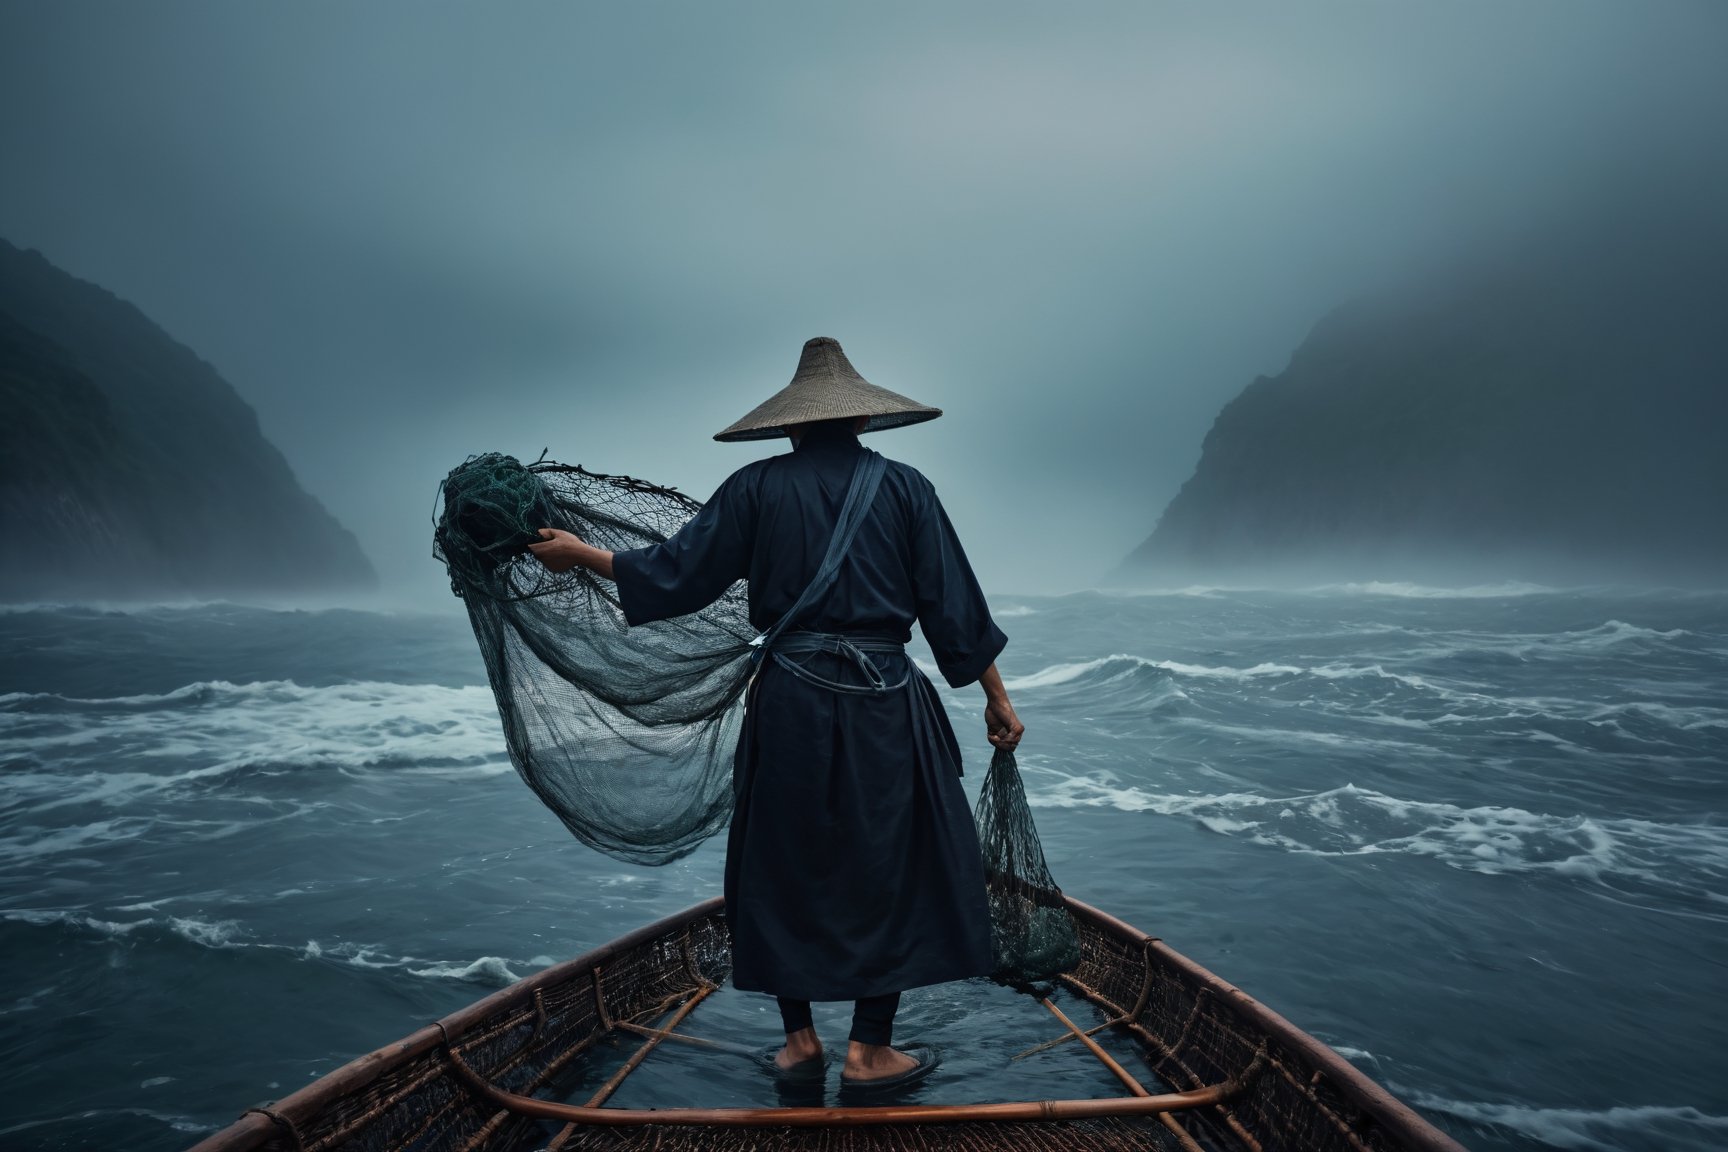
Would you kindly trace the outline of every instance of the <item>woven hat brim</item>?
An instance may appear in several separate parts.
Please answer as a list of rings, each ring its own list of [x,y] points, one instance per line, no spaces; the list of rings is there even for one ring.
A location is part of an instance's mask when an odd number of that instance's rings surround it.
[[[864,433],[913,424],[936,418],[942,414],[942,409],[924,405],[861,380],[854,380],[839,388],[832,386],[816,389],[805,383],[795,382],[713,437],[717,441],[732,442],[785,437],[787,425],[835,419],[869,417]]]
[[[861,433],[866,433],[924,422],[942,415],[942,409],[924,408],[913,411],[872,415]],[[783,423],[754,428],[730,428],[714,435],[713,440],[724,442],[738,442],[777,438],[787,436],[787,425],[809,422],[795,419],[787,419]],[[810,418],[816,420],[845,418],[825,415]],[[853,415],[870,415],[863,412]]]

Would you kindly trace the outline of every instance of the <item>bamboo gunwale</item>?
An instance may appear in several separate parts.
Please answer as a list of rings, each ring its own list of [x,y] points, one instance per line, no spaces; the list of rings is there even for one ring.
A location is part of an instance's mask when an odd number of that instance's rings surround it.
[[[459,1041],[490,1018],[532,1005],[538,996],[698,922],[724,914],[723,898],[716,897],[637,929],[577,957],[544,969],[359,1058],[260,1110],[248,1110],[236,1122],[201,1141],[190,1152],[253,1152],[285,1132],[293,1136],[334,1102],[363,1089],[386,1074],[439,1048],[446,1051],[435,1059],[465,1079],[476,1074],[455,1053]],[[1196,987],[1209,990],[1246,1030],[1269,1036],[1285,1050],[1302,1058],[1338,1092],[1413,1152],[1466,1152],[1329,1048],[1253,998],[1161,941],[1078,899],[1064,897],[1073,913],[1107,935],[1140,945],[1150,974],[1153,964],[1175,970]],[[1193,1108],[1222,1107],[1229,1092],[1241,1086],[1239,1080],[1166,1095],[1097,1100],[1066,1100],[966,1106],[909,1106],[868,1108],[652,1110],[594,1109],[603,1116],[573,1118],[576,1107],[522,1096],[529,1108],[561,1110],[533,1115],[579,1123],[674,1123],[673,1112],[710,1113],[709,1119],[689,1121],[720,1127],[759,1126],[765,1121],[744,1119],[750,1113],[774,1113],[768,1124],[848,1125],[941,1123],[938,1112],[960,1109],[975,1113],[953,1120],[994,1119],[1029,1122],[1159,1113]],[[1066,981],[1112,1016],[1105,1026],[1123,1026],[1168,1056],[1168,1045],[1124,1009],[1072,980]],[[1142,1009],[1151,983],[1148,975],[1135,1009]],[[1230,1125],[1239,1139],[1247,1135],[1233,1119]],[[853,1120],[847,1111],[870,1114]],[[1172,1117],[1163,1116],[1166,1127],[1175,1127]],[[1243,1146],[1257,1147],[1250,1135]]]
[[[1279,1041],[1283,1046],[1297,1052],[1331,1080],[1342,1095],[1373,1116],[1385,1128],[1418,1152],[1468,1152],[1464,1147],[1426,1122],[1403,1102],[1348,1063],[1342,1056],[1257,1000],[1161,941],[1082,901],[1068,895],[1070,910],[1113,936],[1141,943],[1146,948],[1149,962],[1153,956],[1211,991],[1243,1021]]]
[[[584,954],[535,973],[419,1029],[399,1041],[362,1056],[270,1105],[270,1110],[296,1127],[316,1116],[331,1101],[362,1089],[399,1065],[419,1057],[464,1034],[493,1015],[503,1011],[532,996],[535,990],[554,988],[694,922],[723,913],[724,897],[715,897],[687,909],[629,932]],[[278,1129],[273,1119],[254,1111],[195,1145],[191,1152],[249,1152],[268,1141]]]
[[[1145,1115],[1210,1106],[1236,1088],[1235,1082],[1181,1093],[1101,1099],[1058,1100],[969,1105],[922,1105],[837,1107],[631,1109],[576,1106],[505,1092],[480,1076],[452,1049],[452,1066],[468,1085],[498,1107],[527,1117],[613,1127],[660,1125],[716,1127],[842,1127],[994,1121],[1045,1121]]]

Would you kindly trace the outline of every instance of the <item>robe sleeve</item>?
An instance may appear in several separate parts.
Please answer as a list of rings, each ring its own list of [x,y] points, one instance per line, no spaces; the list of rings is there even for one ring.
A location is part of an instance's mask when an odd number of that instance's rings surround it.
[[[983,594],[945,510],[927,482],[915,502],[911,547],[911,567],[917,614],[922,631],[949,686],[957,688],[976,681],[1006,647],[1007,637],[994,623]]]
[[[641,548],[617,551],[613,555],[614,580],[625,619],[631,626],[695,612],[713,603],[734,583],[747,577],[752,553],[754,516],[751,512],[750,487],[740,471],[727,479],[695,516],[666,541]]]

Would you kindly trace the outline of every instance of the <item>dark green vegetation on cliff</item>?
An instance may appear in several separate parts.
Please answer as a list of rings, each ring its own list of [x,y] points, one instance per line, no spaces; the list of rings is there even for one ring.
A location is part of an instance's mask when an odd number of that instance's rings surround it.
[[[1278,376],[1258,378],[1222,410],[1205,441],[1199,466],[1118,577],[1266,579],[1728,582],[1728,246],[1721,228],[1668,223],[1655,235],[1532,247],[1392,298],[1346,305],[1321,321]]]
[[[371,587],[377,579],[354,537],[299,485],[285,459],[261,434],[254,411],[216,371],[127,303],[54,267],[41,254],[0,243],[0,599],[67,599]]]

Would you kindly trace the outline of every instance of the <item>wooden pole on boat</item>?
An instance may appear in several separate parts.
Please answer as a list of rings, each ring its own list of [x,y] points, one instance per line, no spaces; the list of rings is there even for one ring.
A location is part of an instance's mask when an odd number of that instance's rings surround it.
[[[696,1036],[641,1025],[626,1021],[617,1021],[613,1027],[645,1037],[658,1037],[662,1040],[743,1057],[755,1057],[759,1050],[748,1045]]]
[[[1082,1030],[1048,998],[1041,998],[1040,1002],[1114,1074],[1136,1097],[1147,1097],[1152,1094],[1145,1088],[1091,1037]]]
[[[666,1033],[671,1032],[705,998],[715,990],[715,985],[710,984],[702,987],[681,1007],[667,1023],[664,1030],[656,1029],[661,1035],[651,1035],[614,1074],[587,1102],[587,1107],[598,1110],[605,1100],[613,1094],[626,1078],[661,1041]]]
[[[839,1127],[991,1121],[1027,1122],[1144,1115],[1207,1107],[1224,1099],[1235,1086],[1230,1083],[1179,1093],[1136,1097],[961,1105],[911,1105],[868,1107],[710,1108],[634,1109],[577,1106],[513,1094],[496,1087],[473,1070],[453,1048],[449,1053],[452,1065],[467,1084],[496,1105],[523,1116],[601,1126],[672,1125],[722,1127]]]
[[[1082,1030],[1046,996],[1040,1002],[1066,1026],[1073,1037],[1077,1038],[1138,1098],[1150,1098],[1152,1094],[1145,1088],[1096,1042],[1088,1032]],[[1169,1130],[1182,1146],[1185,1152],[1204,1152],[1186,1130],[1164,1111],[1157,1113],[1157,1119]]]

